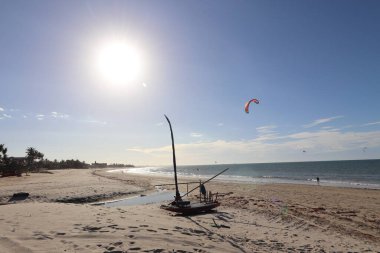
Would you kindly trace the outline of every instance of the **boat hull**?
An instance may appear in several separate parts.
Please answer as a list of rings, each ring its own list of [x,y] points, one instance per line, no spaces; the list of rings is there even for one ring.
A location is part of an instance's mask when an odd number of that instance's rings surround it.
[[[211,211],[213,209],[219,206],[221,204],[218,202],[213,202],[209,203],[194,203],[184,206],[178,206],[174,204],[163,205],[159,208],[169,211],[184,214],[193,214]]]

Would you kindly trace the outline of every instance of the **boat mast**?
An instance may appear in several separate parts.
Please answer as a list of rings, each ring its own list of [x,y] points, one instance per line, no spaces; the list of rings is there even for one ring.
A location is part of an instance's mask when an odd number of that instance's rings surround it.
[[[178,188],[177,176],[176,165],[175,148],[174,144],[174,140],[172,128],[170,121],[166,115],[164,115],[169,124],[170,129],[171,133],[172,146],[173,156],[174,175],[175,181],[176,192],[175,201],[182,201]]]

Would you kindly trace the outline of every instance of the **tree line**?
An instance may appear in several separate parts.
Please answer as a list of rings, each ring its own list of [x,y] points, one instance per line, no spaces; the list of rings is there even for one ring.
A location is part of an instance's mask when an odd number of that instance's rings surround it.
[[[80,169],[85,168],[89,168],[90,165],[85,163],[78,160],[70,159],[72,160],[66,160],[56,161],[58,160],[51,161],[47,159],[44,159],[44,154],[32,147],[27,147],[25,157],[9,157],[7,153],[8,151],[4,144],[0,144],[0,174],[2,177],[11,176],[20,176],[24,173],[38,172],[42,169],[61,169],[76,168]]]

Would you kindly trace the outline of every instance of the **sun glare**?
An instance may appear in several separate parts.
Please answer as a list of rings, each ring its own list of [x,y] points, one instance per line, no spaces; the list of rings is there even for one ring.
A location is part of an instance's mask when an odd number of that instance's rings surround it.
[[[105,82],[116,85],[124,85],[137,80],[140,76],[142,71],[142,62],[141,55],[137,48],[135,48],[128,44],[122,41],[111,41],[101,46],[97,54],[96,67],[98,72]]]

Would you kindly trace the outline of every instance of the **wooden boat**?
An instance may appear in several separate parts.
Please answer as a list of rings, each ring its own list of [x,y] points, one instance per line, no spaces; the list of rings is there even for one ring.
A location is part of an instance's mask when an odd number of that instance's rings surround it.
[[[185,202],[189,202],[189,203],[185,204],[176,203],[172,203],[167,205],[161,205],[161,208],[170,211],[183,214],[193,214],[205,212],[208,212],[217,207],[221,204],[217,201],[208,203],[206,202],[190,203],[190,202],[191,201],[183,201]]]
[[[180,195],[178,188],[177,174],[176,165],[175,150],[173,133],[172,128],[170,121],[166,115],[165,116],[170,128],[172,144],[173,158],[174,176],[176,193],[174,201],[168,204],[161,205],[161,207],[159,208],[169,211],[188,215],[191,214],[195,214],[203,212],[208,212],[215,208],[219,206],[220,204],[217,199],[217,194],[214,199],[211,195],[202,201],[196,202],[190,202],[181,198],[203,185],[205,183],[211,180],[222,173],[228,169],[226,169],[220,173],[206,181],[204,183],[188,192],[183,196]]]

